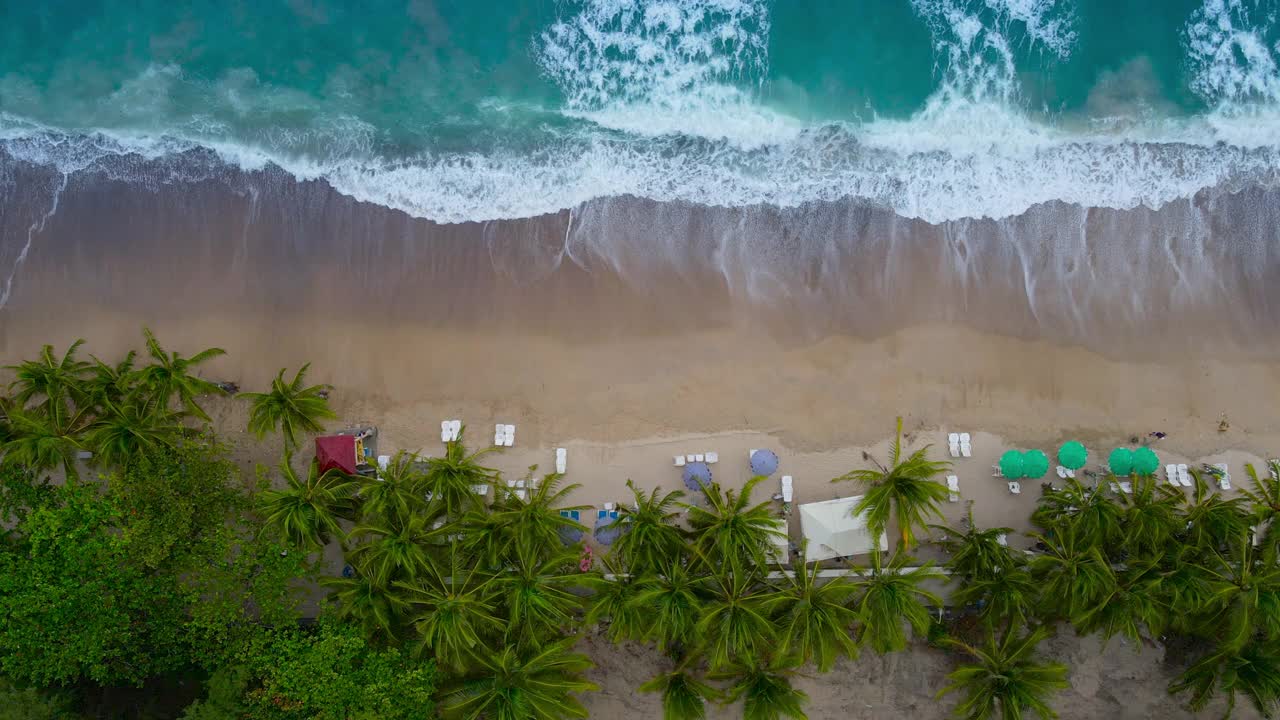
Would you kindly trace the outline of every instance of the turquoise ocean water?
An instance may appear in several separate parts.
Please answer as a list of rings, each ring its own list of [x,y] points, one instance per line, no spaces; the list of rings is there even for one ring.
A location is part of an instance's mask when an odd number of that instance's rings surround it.
[[[1052,201],[1112,209],[1157,208],[1214,187],[1276,186],[1280,174],[1280,0],[576,0],[572,1],[270,0],[177,3],[166,0],[24,2],[0,1],[0,160],[53,167],[65,176],[92,171],[122,174],[130,156],[164,162],[173,181],[205,172],[195,165],[217,162],[252,170],[275,165],[299,178],[325,180],[340,193],[441,223],[531,217],[617,196],[725,207],[769,205],[785,208],[850,199],[933,223],[968,218],[1007,218]]]

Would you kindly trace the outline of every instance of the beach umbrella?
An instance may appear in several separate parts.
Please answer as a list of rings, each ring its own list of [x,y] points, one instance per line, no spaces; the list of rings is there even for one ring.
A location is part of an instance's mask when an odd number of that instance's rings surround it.
[[[616,522],[617,519],[611,514],[607,514],[603,517],[598,517],[595,525],[595,529],[594,533],[597,541],[605,545],[610,545],[620,536],[622,529]]]
[[[1127,476],[1132,472],[1134,459],[1133,453],[1128,448],[1116,448],[1111,453],[1109,459],[1109,466],[1112,473],[1117,476]]]
[[[1088,452],[1084,445],[1077,441],[1070,441],[1063,444],[1058,451],[1058,460],[1065,467],[1072,470],[1077,470],[1081,468],[1086,464],[1088,457]]]
[[[1141,447],[1132,452],[1132,466],[1135,473],[1146,475],[1151,475],[1155,473],[1159,467],[1160,462],[1158,456],[1149,447]]]
[[[1045,453],[1037,449],[1034,449],[1023,453],[1023,477],[1030,479],[1035,479],[1043,477],[1048,472],[1049,464],[1049,460]]]
[[[572,545],[577,543],[582,539],[583,531],[577,528],[563,526],[559,528],[558,533],[561,540],[565,545]]]
[[[767,476],[772,474],[777,471],[779,460],[777,456],[773,451],[764,449],[754,451],[750,458],[750,467],[753,476]]]
[[[1024,463],[1024,458],[1022,453],[1016,450],[1007,450],[1001,457],[999,461],[1000,470],[1003,476],[1010,479],[1018,479],[1023,477]]]
[[[710,485],[712,480],[712,473],[710,467],[704,462],[693,462],[684,466],[683,475],[683,481],[687,488],[692,491],[697,491],[702,490],[704,486]]]

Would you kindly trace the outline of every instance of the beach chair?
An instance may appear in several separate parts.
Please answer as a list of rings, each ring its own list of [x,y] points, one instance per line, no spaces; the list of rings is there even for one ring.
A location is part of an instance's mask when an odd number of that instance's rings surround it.
[[[998,463],[992,466],[993,472],[993,477],[1000,478],[1004,478],[1003,473]]]
[[[949,492],[949,501],[954,503],[959,501],[960,496],[959,491],[958,476],[954,475],[948,475],[946,479]]]
[[[718,462],[718,452],[707,452],[705,455],[705,462],[708,464],[714,464]]]
[[[997,541],[999,545],[1007,547],[1008,543],[1007,542],[1007,534],[1002,533],[997,536]]]
[[[1119,486],[1117,482],[1109,482],[1109,488],[1113,494],[1119,494],[1120,490]]]
[[[793,477],[785,474],[781,479],[781,492],[783,502],[789,503],[792,502],[794,489],[793,488]]]
[[[386,470],[390,464],[391,456],[387,455],[379,455],[377,459],[377,465],[379,470]]]
[[[1009,481],[1008,486],[1009,492],[1016,495],[1021,493],[1020,483],[1016,481]]]
[[[598,511],[597,519],[603,519],[609,516],[608,515],[609,511],[603,509]]]
[[[686,463],[685,457],[682,455],[675,455],[674,458],[674,467],[683,467]]]
[[[695,454],[688,454],[684,457],[687,463],[692,463],[697,461]]]
[[[451,421],[446,420],[441,422],[441,441],[445,443],[449,442],[452,437],[452,428]]]
[[[960,433],[960,448],[962,457],[967,458],[972,458],[972,451],[971,438],[969,433]]]
[[[1068,468],[1066,471],[1067,478],[1073,479],[1076,477],[1075,470]]]
[[[699,453],[694,455],[694,460],[697,462],[705,462],[705,454]]]
[[[1132,494],[1132,486],[1131,481],[1123,480],[1118,483],[1120,491],[1124,494]]]
[[[471,486],[471,489],[474,494],[481,496],[487,496],[489,492],[489,484],[476,484]]]
[[[1057,465],[1055,471],[1057,475],[1060,479],[1067,479],[1067,468],[1061,465]]]
[[[1189,468],[1187,464],[1179,464],[1177,468],[1179,483],[1184,487],[1189,488],[1193,486],[1192,478],[1189,472]]]
[[[959,433],[948,433],[948,446],[951,456],[954,458],[960,457]]]
[[[508,424],[504,426],[505,438],[505,446],[510,447],[514,446],[515,438],[516,426],[512,424]]]
[[[1179,486],[1177,464],[1170,464],[1165,467],[1167,481],[1169,485],[1177,487]]]
[[[615,504],[612,502],[605,502],[603,506],[605,511],[613,511],[615,508]]]
[[[567,466],[567,450],[564,448],[556,448],[556,472],[560,474],[565,474]]]
[[[1230,477],[1227,463],[1217,463],[1212,466],[1217,472],[1215,473],[1220,490],[1227,491],[1231,490]]]

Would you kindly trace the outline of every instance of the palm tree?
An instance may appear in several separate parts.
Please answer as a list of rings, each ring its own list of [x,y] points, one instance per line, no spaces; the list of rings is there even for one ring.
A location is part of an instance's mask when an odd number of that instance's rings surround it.
[[[1151,476],[1137,476],[1134,481],[1131,494],[1122,497],[1122,516],[1121,525],[1125,546],[1132,552],[1149,554],[1161,552],[1171,538],[1185,527],[1185,520],[1178,513],[1184,498],[1182,493],[1157,483]]]
[[[1187,522],[1185,541],[1196,548],[1218,550],[1224,549],[1250,530],[1250,517],[1243,498],[1225,499],[1222,495],[1211,490],[1199,471],[1192,469],[1190,473],[1194,481],[1193,493],[1184,511]]]
[[[864,568],[854,566],[860,577],[853,583],[861,594],[855,605],[862,624],[860,642],[871,646],[879,655],[904,650],[907,644],[907,626],[918,636],[925,636],[932,621],[926,603],[941,607],[942,601],[937,595],[923,587],[924,582],[940,580],[942,576],[928,563],[911,569],[907,566],[915,560],[900,550],[892,556],[887,567],[882,566],[881,554],[874,550],[871,555],[871,566]]]
[[[1082,633],[1100,632],[1105,641],[1118,634],[1137,644],[1144,639],[1143,628],[1147,629],[1146,637],[1160,637],[1167,625],[1169,609],[1164,603],[1161,590],[1163,576],[1157,559],[1134,558],[1116,572],[1116,582],[1111,585],[1109,594],[1105,595],[1091,608],[1084,610],[1079,619],[1078,627]]]
[[[586,625],[608,622],[607,636],[614,644],[629,640],[642,640],[649,634],[652,619],[643,609],[637,600],[640,592],[646,587],[635,574],[626,572],[624,565],[611,554],[602,559],[606,571],[613,576],[611,581],[598,583],[591,597],[585,620]]]
[[[1170,693],[1190,692],[1189,706],[1192,711],[1202,711],[1219,692],[1226,696],[1227,709],[1223,719],[1229,718],[1234,711],[1238,695],[1243,695],[1262,718],[1274,718],[1280,705],[1280,653],[1272,644],[1254,641],[1239,649],[1217,648],[1192,665],[1169,686]]]
[[[670,492],[660,496],[656,488],[647,496],[628,479],[625,484],[634,494],[634,507],[620,506],[618,523],[622,532],[610,551],[624,559],[626,565],[637,573],[655,570],[668,560],[684,552],[685,545],[683,534],[678,525],[680,500],[685,496],[683,491]]]
[[[840,655],[856,659],[859,649],[850,634],[858,616],[847,604],[856,589],[845,577],[838,577],[824,583],[818,583],[819,564],[813,563],[807,566],[796,563],[791,574],[786,575],[787,584],[769,593],[763,600],[763,609],[772,615],[779,632],[778,655],[798,658],[801,663],[812,660],[820,672],[829,672]]]
[[[1063,526],[1051,536],[1031,534],[1048,549],[1030,561],[1032,576],[1042,585],[1042,608],[1074,622],[1095,608],[1102,600],[1114,592],[1116,580],[1111,566],[1098,547],[1081,538],[1070,526]]]
[[[332,598],[336,600],[338,617],[356,622],[367,636],[395,637],[409,604],[396,593],[389,592],[387,586],[376,582],[361,571],[350,577],[325,577],[320,582],[333,590]]]
[[[566,639],[538,647],[505,646],[500,651],[479,656],[477,670],[468,678],[455,682],[443,692],[445,716],[476,720],[560,720],[566,718],[586,718],[589,714],[574,694],[600,689],[595,684],[585,680],[581,675],[593,665],[586,656],[571,651],[576,638]]]
[[[440,667],[456,672],[461,672],[493,655],[487,642],[501,633],[504,622],[497,614],[497,577],[472,566],[468,567],[458,546],[452,543],[443,563],[431,563],[416,581],[409,583],[396,583],[404,592],[404,601],[418,611],[412,622],[420,638],[419,653],[432,653]]]
[[[948,564],[952,578],[968,581],[991,578],[1003,574],[1018,564],[1018,557],[1001,541],[1003,536],[1013,533],[1013,528],[1003,527],[980,529],[973,520],[972,508],[969,508],[963,530],[939,525],[929,525],[930,529],[937,531],[941,538],[935,542],[949,555]]]
[[[1241,535],[1229,558],[1215,552],[1211,554],[1209,566],[1212,605],[1220,610],[1216,615],[1217,637],[1223,649],[1232,650],[1243,647],[1256,635],[1269,642],[1280,638],[1280,566],[1265,553],[1260,559],[1245,535]]]
[[[832,480],[832,482],[854,481],[865,487],[865,494],[853,510],[854,516],[866,513],[867,526],[877,535],[886,531],[890,518],[896,520],[900,533],[900,543],[905,549],[915,545],[914,526],[926,526],[926,517],[931,515],[941,519],[940,503],[948,497],[947,488],[932,479],[949,469],[950,463],[929,460],[928,453],[931,446],[927,445],[913,453],[906,459],[902,460],[902,420],[899,416],[895,438],[891,446],[889,466],[883,465],[873,459],[876,468],[854,470]]]
[[[1200,560],[1204,550],[1188,545],[1177,543],[1168,548],[1160,560],[1161,580],[1159,586],[1159,598],[1168,609],[1169,617],[1168,627],[1171,631],[1186,635],[1202,634],[1207,628],[1203,621],[1205,614],[1211,610],[1213,601],[1213,572],[1204,566]]]
[[[723,669],[753,658],[763,657],[776,642],[774,628],[763,606],[763,596],[757,591],[754,574],[750,571],[732,570],[725,572],[712,574],[704,579],[709,595],[696,628],[697,635],[703,639],[703,649],[713,670]]]
[[[778,655],[770,659],[759,659],[736,665],[731,671],[715,674],[717,678],[734,680],[726,692],[724,703],[728,704],[741,700],[743,704],[743,720],[779,720],[784,717],[800,720],[808,718],[803,709],[808,700],[807,694],[791,685],[791,679],[795,672],[796,660]]]
[[[89,368],[88,362],[76,359],[76,353],[84,343],[84,339],[76,339],[59,359],[50,344],[43,346],[38,360],[22,362],[5,368],[15,372],[16,377],[9,387],[14,392],[12,400],[20,409],[33,400],[41,399],[36,408],[44,411],[56,420],[60,420],[62,415],[71,413],[74,405],[83,405],[84,395],[81,384]]]
[[[451,519],[458,519],[468,510],[480,508],[484,505],[473,487],[482,484],[497,483],[498,472],[479,463],[480,458],[496,450],[496,446],[469,453],[463,443],[464,427],[457,440],[446,443],[446,454],[442,457],[427,459],[424,488],[443,508],[446,516]]]
[[[289,449],[298,447],[298,433],[318,433],[324,431],[320,421],[338,418],[330,408],[325,394],[331,387],[327,385],[305,386],[305,377],[310,365],[309,363],[302,366],[289,384],[283,381],[285,370],[281,368],[268,393],[241,393],[240,397],[251,399],[251,412],[247,429],[261,439],[268,433],[279,429],[284,437],[285,447]]]
[[[287,484],[284,489],[265,491],[260,501],[265,515],[264,529],[275,528],[296,547],[306,549],[323,547],[334,536],[342,534],[337,520],[351,511],[352,497],[359,484],[334,469],[320,474],[318,463],[313,460],[309,466],[308,474],[305,480],[299,478],[291,465],[291,456],[286,454],[278,467]]]
[[[774,538],[786,535],[773,511],[771,502],[767,501],[750,506],[752,489],[766,478],[760,475],[749,480],[739,493],[723,490],[717,482],[704,488],[708,507],[688,506],[688,517],[694,548],[711,567],[726,566],[741,569],[748,561],[755,566],[764,566]]]
[[[370,518],[354,528],[348,539],[365,540],[352,546],[349,555],[351,562],[378,585],[387,586],[394,580],[411,580],[431,565],[431,560],[428,554],[428,536],[430,532],[428,517],[420,512],[406,515],[392,515]]]
[[[987,626],[989,633],[995,626],[1021,626],[1025,624],[1038,604],[1039,584],[1025,568],[1023,563],[1004,571],[964,582],[952,596],[953,602],[958,605],[979,605],[978,616]]]
[[[1078,479],[1069,479],[1065,487],[1045,494],[1041,499],[1038,507],[1031,519],[1043,529],[1048,530],[1069,525],[1078,539],[1085,543],[1099,545],[1109,543],[1116,538],[1121,525],[1122,509],[1111,497],[1095,488],[1086,488]]]
[[[95,451],[94,459],[99,465],[123,467],[133,458],[142,453],[162,447],[173,447],[187,430],[180,422],[181,415],[161,406],[149,405],[136,396],[127,397],[118,404],[104,400],[103,414],[88,427],[84,443]]]
[[[361,489],[362,511],[365,516],[374,516],[404,518],[421,513],[426,504],[424,486],[425,476],[415,468],[417,455],[401,451],[392,457],[386,468],[380,470],[377,477],[365,479]]]
[[[647,578],[637,593],[635,603],[649,620],[648,638],[655,641],[660,652],[675,653],[682,647],[696,647],[701,641],[698,632],[698,622],[702,615],[701,582],[682,561],[672,560],[666,563],[658,574]]]
[[[137,385],[137,374],[134,368],[137,353],[131,350],[123,360],[112,366],[91,355],[93,360],[92,373],[84,383],[85,392],[87,396],[87,404],[101,408],[107,403],[120,403],[127,396],[133,393]]]
[[[177,352],[167,353],[159,344],[151,330],[143,327],[147,350],[152,360],[151,364],[138,371],[138,385],[145,390],[159,407],[169,409],[174,396],[185,411],[208,422],[210,418],[194,399],[199,395],[222,392],[217,385],[192,373],[198,366],[212,359],[226,354],[222,348],[208,348],[187,359]]]
[[[564,550],[544,559],[524,551],[518,552],[513,568],[500,576],[497,588],[508,618],[507,637],[509,642],[537,644],[570,626],[583,606],[583,599],[573,591],[590,582],[576,567],[577,555],[573,550]]]
[[[74,478],[78,476],[75,466],[79,449],[83,446],[79,436],[83,429],[80,416],[68,417],[57,412],[53,418],[40,411],[30,411],[14,407],[8,409],[8,438],[0,448],[3,452],[3,463],[18,465],[39,472],[48,471],[61,466],[68,478]]]
[[[1058,717],[1048,703],[1053,694],[1069,687],[1066,666],[1060,663],[1039,661],[1035,655],[1036,646],[1048,634],[1042,627],[1024,636],[1009,630],[998,643],[994,634],[989,634],[986,645],[981,649],[950,639],[948,644],[972,656],[975,662],[961,666],[947,676],[950,683],[939,692],[938,697],[954,692],[963,692],[964,698],[955,709],[956,716],[968,720],[986,720],[997,716],[1010,720],[1023,717],[1024,713],[1033,712],[1043,720]]]
[[[1254,525],[1260,531],[1259,544],[1273,554],[1280,550],[1280,529],[1277,529],[1277,521],[1280,517],[1280,460],[1269,460],[1267,466],[1267,475],[1260,478],[1252,464],[1246,464],[1246,472],[1251,481],[1252,490],[1242,488],[1242,493],[1252,505]]]
[[[562,505],[573,491],[581,486],[575,483],[559,488],[562,475],[549,474],[539,483],[525,482],[536,486],[527,490],[527,499],[521,499],[511,490],[500,486],[501,495],[489,514],[496,526],[509,543],[505,557],[514,558],[522,554],[529,558],[542,557],[559,551],[563,545],[560,536],[562,529],[589,532],[588,528],[580,523],[560,514],[560,510],[583,510],[589,507],[584,505]],[[467,516],[474,518],[474,511]]]
[[[716,701],[721,694],[713,687],[701,681],[688,670],[687,661],[671,672],[664,672],[639,686],[639,692],[661,692],[663,701],[663,720],[705,720],[707,703]]]

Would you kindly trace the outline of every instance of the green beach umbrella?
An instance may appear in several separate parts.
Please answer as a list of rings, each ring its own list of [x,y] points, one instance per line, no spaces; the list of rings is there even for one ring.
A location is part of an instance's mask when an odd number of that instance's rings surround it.
[[[1117,448],[1110,453],[1109,462],[1109,466],[1112,473],[1117,476],[1127,476],[1132,472],[1134,459],[1133,453],[1128,448]]]
[[[1084,445],[1077,441],[1070,441],[1063,444],[1058,451],[1058,460],[1065,467],[1072,470],[1077,470],[1083,467],[1087,463],[1088,453]]]
[[[1049,460],[1045,453],[1037,449],[1034,449],[1023,453],[1023,477],[1030,479],[1035,479],[1043,477],[1048,472],[1049,464]]]
[[[1140,447],[1132,453],[1133,462],[1132,462],[1134,472],[1142,475],[1153,475],[1157,470],[1160,463],[1158,456],[1149,447]]]
[[[999,461],[1000,470],[1004,477],[1012,479],[1018,479],[1023,477],[1024,459],[1022,453],[1016,450],[1007,450],[1001,457]]]

